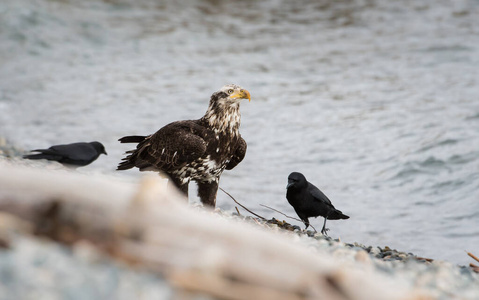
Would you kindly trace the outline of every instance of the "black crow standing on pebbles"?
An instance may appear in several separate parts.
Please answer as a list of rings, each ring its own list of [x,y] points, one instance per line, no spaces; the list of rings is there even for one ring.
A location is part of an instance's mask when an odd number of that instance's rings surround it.
[[[55,145],[47,149],[40,149],[30,151],[32,152],[40,152],[37,154],[24,155],[23,158],[36,160],[39,159],[44,159],[56,161],[67,166],[76,167],[86,166],[94,161],[102,154],[108,155],[107,154],[104,147],[100,142],[95,141],[90,143],[82,142],[69,144]]]
[[[327,220],[348,219],[350,216],[345,215],[334,207],[328,197],[324,194],[315,186],[306,180],[305,176],[298,172],[293,172],[288,177],[288,181],[286,197],[288,201],[293,207],[300,219],[306,224],[306,230],[310,224],[308,218],[313,217],[321,216],[325,218],[321,233],[326,234],[327,229],[325,227]]]

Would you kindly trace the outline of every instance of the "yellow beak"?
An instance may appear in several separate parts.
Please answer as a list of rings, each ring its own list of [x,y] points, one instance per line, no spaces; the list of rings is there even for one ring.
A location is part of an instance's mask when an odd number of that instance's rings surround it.
[[[247,100],[251,101],[251,97],[249,91],[245,90],[246,89],[242,89],[240,90],[235,92],[229,96],[229,98],[236,99],[249,99]]]

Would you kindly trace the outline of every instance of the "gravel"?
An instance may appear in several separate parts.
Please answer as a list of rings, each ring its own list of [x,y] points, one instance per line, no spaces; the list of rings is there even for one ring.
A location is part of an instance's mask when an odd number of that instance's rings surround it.
[[[85,244],[78,244],[71,248],[37,238],[21,237],[17,236],[10,240],[10,249],[3,249],[0,253],[0,300],[21,299],[25,300],[32,299],[73,299],[78,300],[89,299],[171,299],[173,291],[164,279],[156,275],[132,269],[104,257]]]
[[[174,298],[175,292],[165,279],[154,274],[134,269],[105,257],[86,244],[80,243],[71,248],[38,238],[21,236],[13,236],[10,240],[9,248],[0,249],[0,300],[7,299],[168,299]],[[313,256],[328,253],[344,263],[361,263],[364,267],[380,273],[393,279],[407,282],[410,287],[426,291],[439,299],[459,298],[464,299],[477,299],[479,292],[479,275],[471,267],[455,265],[449,262],[420,257],[388,247],[369,246],[354,242],[345,242],[322,234],[313,230],[302,230],[299,226],[275,219],[265,220],[227,211],[216,209],[213,214],[225,218],[250,223],[269,230],[292,236],[295,242],[311,250]],[[58,164],[44,161],[28,161],[20,158],[24,151],[8,145],[5,140],[0,138],[0,159],[36,166],[55,168],[62,167]],[[194,209],[202,210],[200,204],[193,204]]]
[[[365,268],[370,268],[395,280],[406,281],[410,287],[427,291],[439,299],[449,299],[453,296],[463,299],[479,299],[479,273],[468,266],[459,266],[446,261],[437,260],[417,256],[412,253],[403,252],[389,247],[368,246],[355,242],[344,242],[311,230],[302,230],[296,226],[276,219],[266,220],[240,215],[235,212],[226,212],[216,209],[217,213],[227,218],[240,219],[264,228],[295,235],[295,241],[309,248],[313,253],[327,253],[346,263],[361,262]]]

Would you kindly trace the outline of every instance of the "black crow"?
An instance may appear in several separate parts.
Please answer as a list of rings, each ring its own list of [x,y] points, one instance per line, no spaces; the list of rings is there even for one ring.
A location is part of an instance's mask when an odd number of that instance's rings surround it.
[[[98,158],[101,153],[107,155],[104,146],[99,142],[96,141],[88,143],[84,142],[60,145],[54,145],[47,149],[40,149],[30,151],[32,152],[41,152],[37,154],[24,155],[23,158],[30,159],[44,159],[57,161],[65,165],[78,167],[85,166],[89,164]]]
[[[286,197],[288,201],[293,207],[299,217],[306,225],[306,230],[310,224],[308,218],[313,217],[321,216],[325,218],[321,233],[326,234],[327,229],[325,228],[326,220],[348,219],[350,216],[345,215],[334,207],[328,197],[324,194],[315,186],[306,180],[305,176],[298,172],[293,172],[288,177],[288,181]]]

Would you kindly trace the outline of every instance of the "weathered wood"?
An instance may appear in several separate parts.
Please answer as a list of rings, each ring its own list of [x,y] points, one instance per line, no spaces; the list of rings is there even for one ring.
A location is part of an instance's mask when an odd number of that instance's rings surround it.
[[[478,262],[479,262],[479,258],[477,257],[473,254],[469,252],[466,253],[472,258]]]
[[[204,293],[214,297],[228,299],[417,299],[421,296],[406,286],[389,281],[360,264],[347,264],[329,256],[314,253],[294,243],[291,236],[261,230],[249,224],[229,221],[209,212],[201,212],[189,208],[179,194],[166,191],[164,182],[155,177],[145,177],[138,185],[123,180],[61,172],[0,165],[0,228],[0,232],[15,230],[28,234],[38,234],[66,244],[71,244],[81,240],[88,241],[104,252],[115,258],[161,274],[180,290],[195,293]]]

